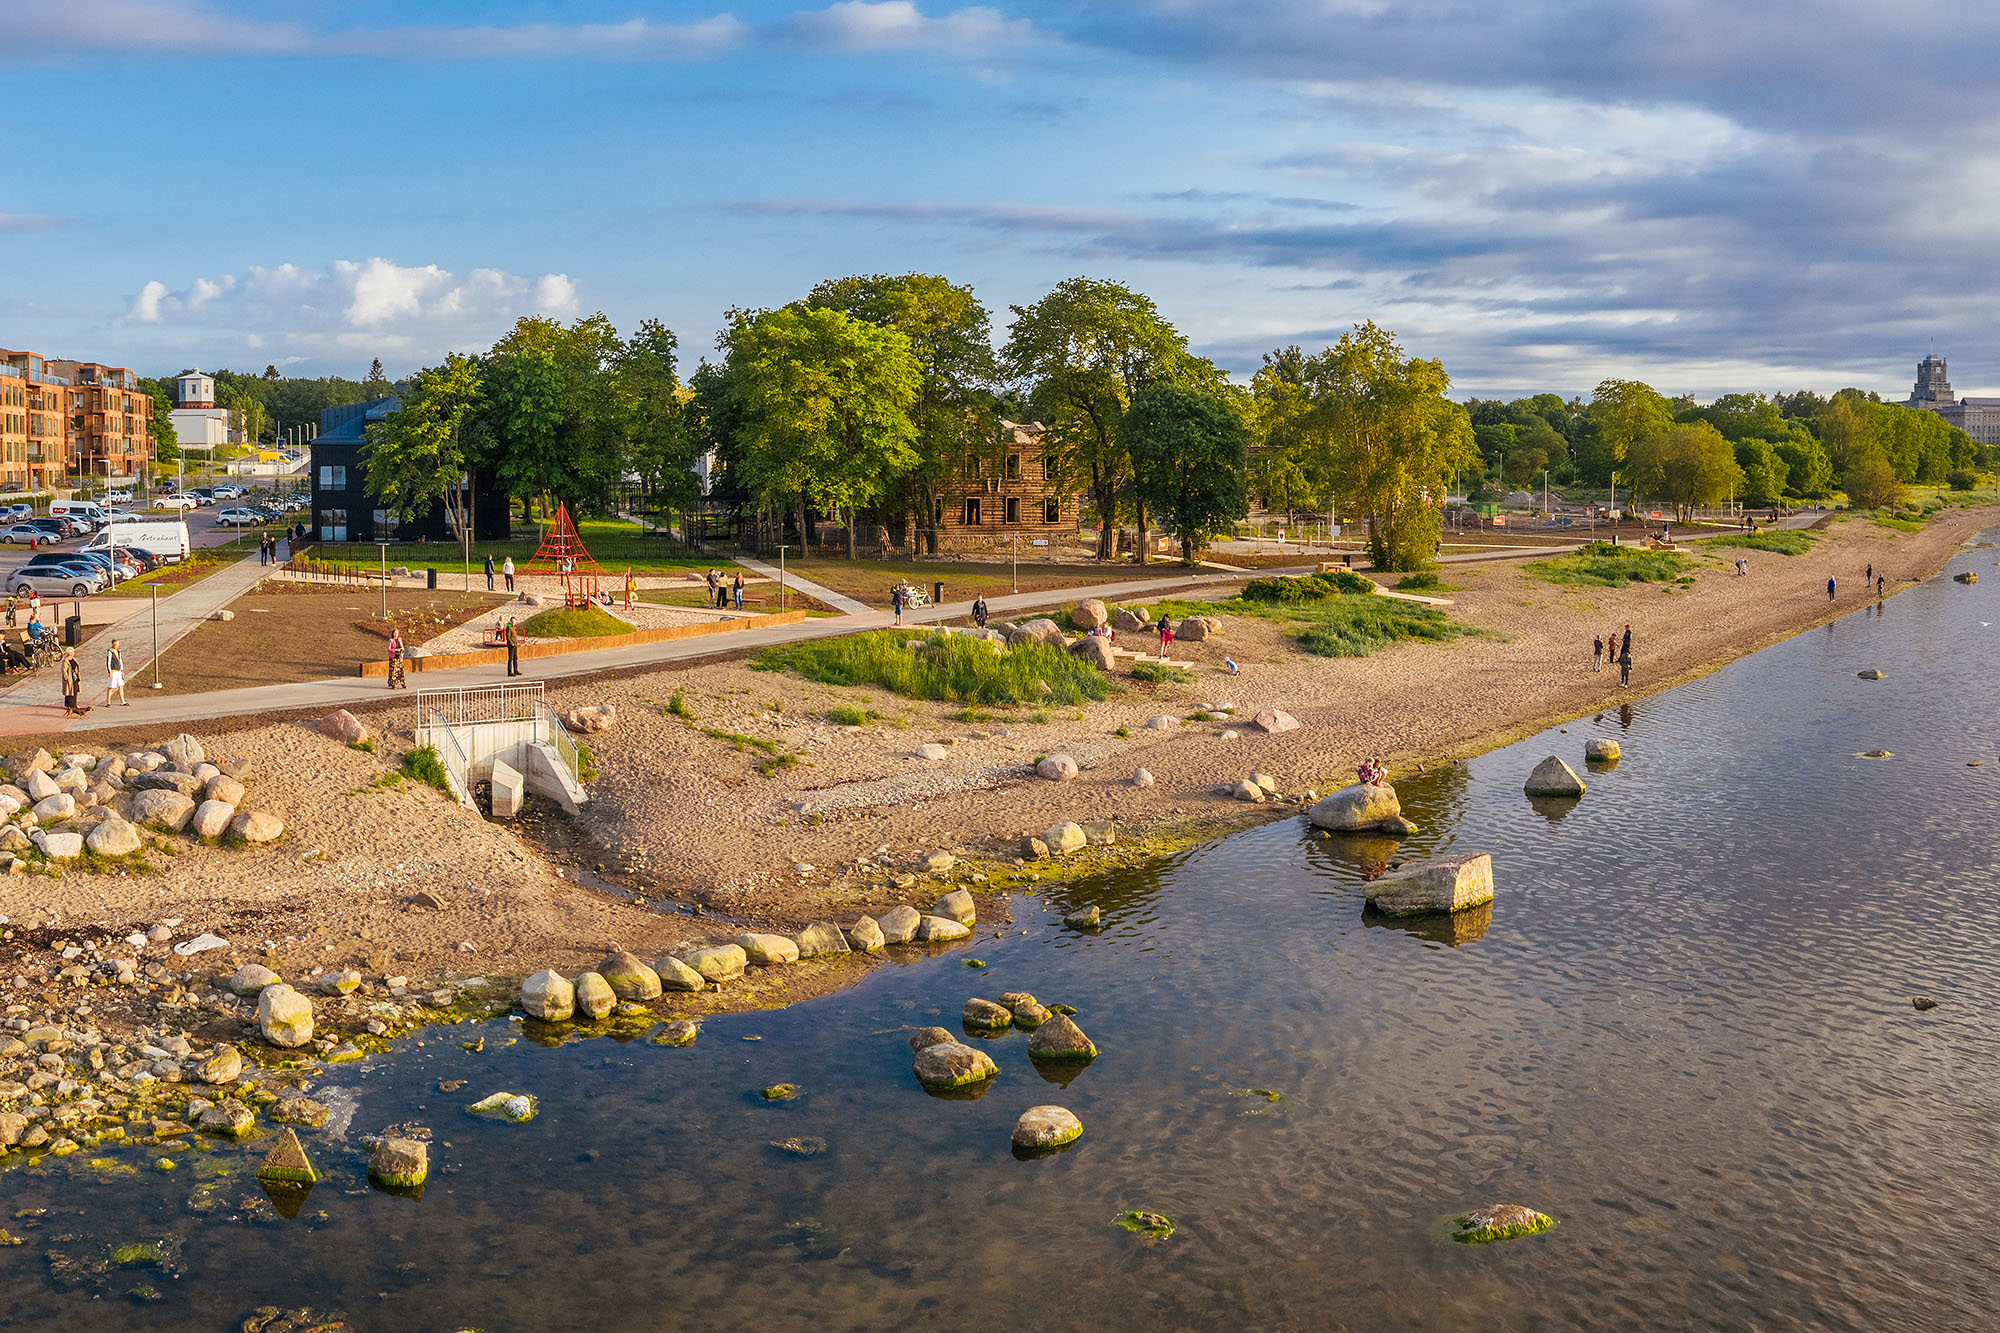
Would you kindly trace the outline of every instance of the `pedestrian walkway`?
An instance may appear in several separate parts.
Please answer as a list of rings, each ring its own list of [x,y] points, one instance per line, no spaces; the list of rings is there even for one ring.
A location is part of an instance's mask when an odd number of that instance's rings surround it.
[[[157,643],[162,654],[200,623],[248,591],[273,570],[271,566],[260,563],[254,548],[238,561],[177,592],[159,597],[157,605]],[[101,697],[104,685],[102,654],[113,638],[119,639],[126,666],[128,696],[147,693],[142,671],[154,661],[155,608],[150,596],[141,602],[129,596],[119,599],[136,607],[121,619],[97,630],[80,654],[85,663],[83,700],[90,703]],[[59,672],[47,667],[24,678],[0,694],[0,734],[13,735],[60,729],[64,722]],[[139,712],[137,699],[131,708],[112,707],[115,713],[129,717]]]
[[[799,590],[848,616],[876,614],[875,610],[852,598],[805,579],[788,570],[782,573],[782,579],[786,586]],[[755,558],[738,556],[735,562],[769,579],[780,580],[781,572],[778,567]]]

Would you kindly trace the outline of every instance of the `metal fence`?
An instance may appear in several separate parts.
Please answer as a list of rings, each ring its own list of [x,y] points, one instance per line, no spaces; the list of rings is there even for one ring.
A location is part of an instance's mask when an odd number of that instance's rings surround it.
[[[434,709],[420,711],[418,724],[413,730],[413,737],[420,744],[430,745],[438,755],[455,790],[453,794],[461,804],[475,809],[471,791],[471,763],[451,725]]]
[[[542,701],[538,705],[541,719],[548,732],[549,741],[562,761],[569,769],[578,788],[582,786],[581,759],[578,748],[561,719],[546,702]]]
[[[536,718],[543,707],[543,685],[537,681],[519,684],[505,683],[485,686],[418,691],[414,700],[418,712],[417,723],[423,725],[426,711],[435,711],[446,724],[457,725],[481,722],[521,721]]]

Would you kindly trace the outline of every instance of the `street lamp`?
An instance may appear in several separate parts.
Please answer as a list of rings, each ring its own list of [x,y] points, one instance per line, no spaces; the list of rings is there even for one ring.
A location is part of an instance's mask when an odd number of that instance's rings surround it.
[[[380,619],[386,622],[387,618],[386,603],[387,580],[386,559],[387,542],[377,542],[381,557],[381,610]]]

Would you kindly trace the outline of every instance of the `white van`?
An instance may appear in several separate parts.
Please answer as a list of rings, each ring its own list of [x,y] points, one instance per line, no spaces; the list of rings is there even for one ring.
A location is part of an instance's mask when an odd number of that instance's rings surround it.
[[[121,549],[137,549],[172,563],[186,559],[190,548],[188,528],[184,520],[165,521],[122,522],[108,527],[96,534],[82,549],[88,551],[105,551],[115,546]]]
[[[91,501],[67,500],[57,500],[50,505],[50,517],[79,519],[88,522],[94,527],[102,527],[108,520],[108,516],[102,507]]]

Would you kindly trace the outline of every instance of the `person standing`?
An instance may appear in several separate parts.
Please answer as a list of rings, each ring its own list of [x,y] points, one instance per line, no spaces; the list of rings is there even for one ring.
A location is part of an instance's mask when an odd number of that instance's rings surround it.
[[[744,583],[740,571],[734,574],[732,581],[732,587],[735,609],[740,612],[743,606],[743,595]]]
[[[483,562],[483,570],[488,590],[491,591],[495,590],[495,565],[490,552],[485,554]]]
[[[717,584],[716,570],[710,569],[705,575],[707,594],[706,606],[712,609],[717,606],[716,592]]]
[[[982,629],[986,627],[989,614],[987,606],[982,595],[976,597],[972,610],[972,616],[977,627]],[[11,609],[9,623],[12,624]]]
[[[31,622],[39,620],[40,594],[38,589],[31,587],[28,594],[28,608]]]
[[[1631,655],[1630,644],[1628,635],[1619,657],[1619,662],[1621,678],[1621,688],[1629,687],[1631,666]]]
[[[1600,636],[1594,636],[1593,643],[1593,672],[1600,671],[1604,652],[1604,639]]]
[[[1622,661],[1629,662],[1632,646],[1632,626],[1628,623],[1624,627],[1620,657]]]
[[[124,664],[119,640],[113,639],[106,654],[107,676],[107,689],[105,699],[105,706],[110,706],[114,694],[121,706],[130,706],[129,701],[125,696]]]
[[[1878,600],[1883,599],[1885,588],[1885,577],[1877,574],[1875,582]]]
[[[1173,641],[1173,628],[1169,616],[1163,613],[1158,624],[1159,646],[1159,659],[1165,661],[1168,649]]]
[[[505,590],[511,593],[515,591],[515,566],[510,554],[504,558],[502,568],[503,577]]]
[[[1835,599],[1836,591],[1836,580],[1834,576],[1829,576],[1826,587],[1828,597],[1830,602]]]
[[[902,585],[899,583],[892,588],[892,608],[894,615],[894,623],[897,627],[902,625],[902,620],[904,601]]]
[[[65,703],[65,715],[79,715],[78,705],[81,688],[81,666],[75,657],[73,648],[64,647],[61,668],[61,679]]]
[[[6,603],[6,616],[5,623],[8,628],[16,627],[19,602],[17,593],[9,592]]]
[[[511,677],[521,675],[518,656],[519,640],[515,619],[511,616],[506,623],[504,636],[507,658],[507,675]]]
[[[407,687],[404,677],[404,645],[398,630],[392,628],[387,647],[388,655],[388,677],[387,688]]]

